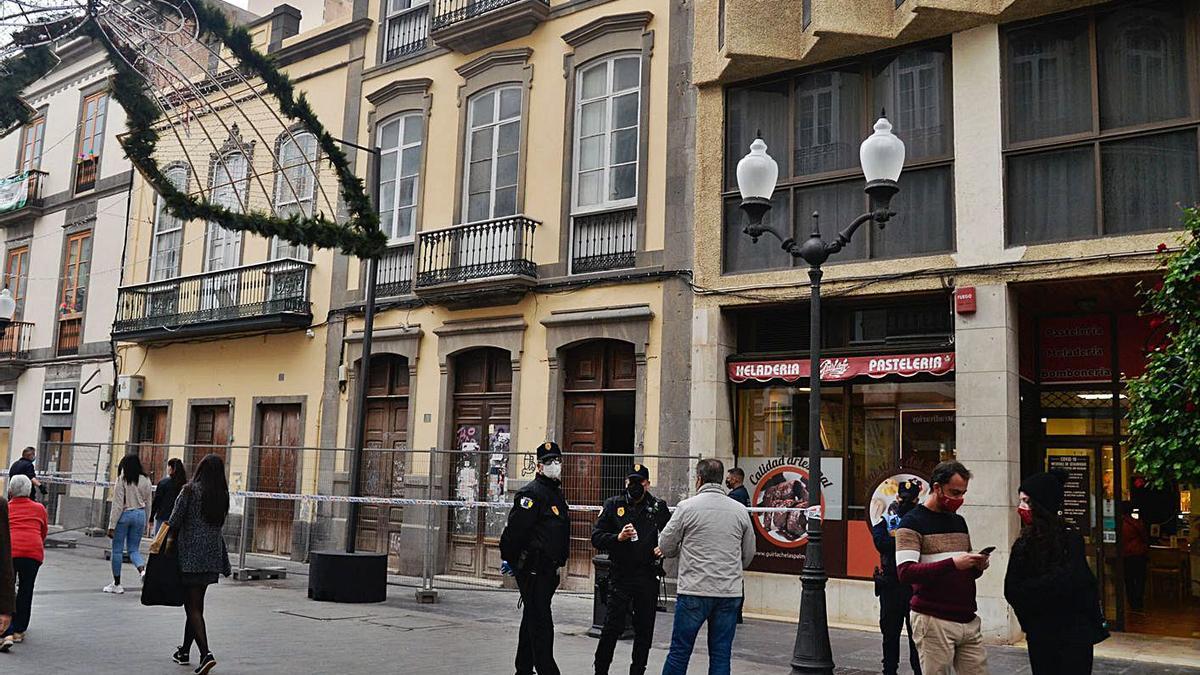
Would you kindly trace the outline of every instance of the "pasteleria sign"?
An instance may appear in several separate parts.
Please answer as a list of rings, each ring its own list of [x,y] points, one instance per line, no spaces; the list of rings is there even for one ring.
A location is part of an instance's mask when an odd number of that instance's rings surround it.
[[[843,381],[862,376],[881,378],[891,375],[910,377],[920,374],[943,375],[954,371],[955,355],[951,351],[938,353],[878,356],[835,357],[821,360],[821,380],[829,382]],[[730,382],[739,383],[750,381],[765,382],[780,380],[786,382],[795,382],[809,378],[810,372],[810,361],[806,359],[788,359],[783,360],[734,362],[727,364],[727,371]]]

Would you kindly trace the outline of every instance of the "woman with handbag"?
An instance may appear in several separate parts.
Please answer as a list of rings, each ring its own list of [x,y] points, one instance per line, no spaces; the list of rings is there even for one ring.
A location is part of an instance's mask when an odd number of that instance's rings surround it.
[[[1031,667],[1033,675],[1085,675],[1092,672],[1093,646],[1109,637],[1100,608],[1097,582],[1087,562],[1082,534],[1067,524],[1059,514],[1063,504],[1065,472],[1034,474],[1020,484],[1018,514],[1023,524],[1020,536],[1013,544],[1005,581],[1005,595],[1026,634]]]
[[[124,457],[118,465],[117,479],[112,490],[112,505],[107,533],[112,540],[111,561],[113,582],[102,589],[104,593],[123,594],[124,590],[121,584],[121,574],[124,555],[128,553],[140,575],[144,575],[145,561],[140,551],[140,541],[146,529],[152,498],[151,482],[144,472],[140,459],[135,453]]]
[[[27,476],[17,475],[10,479],[8,487],[9,500],[8,523],[10,532],[12,563],[17,581],[15,610],[11,624],[0,637],[0,651],[24,641],[30,618],[35,580],[44,559],[44,544],[48,531],[48,519],[45,507],[31,499],[33,484]]]
[[[191,482],[181,491],[168,522],[169,532],[174,541],[184,593],[184,607],[186,615],[183,643],[171,657],[178,664],[185,665],[189,663],[192,643],[195,642],[199,652],[199,663],[194,672],[198,675],[208,674],[217,664],[210,650],[204,617],[204,599],[208,585],[217,583],[219,575],[230,576],[231,568],[222,531],[229,508],[229,493],[224,463],[220,456],[211,453],[201,461]]]

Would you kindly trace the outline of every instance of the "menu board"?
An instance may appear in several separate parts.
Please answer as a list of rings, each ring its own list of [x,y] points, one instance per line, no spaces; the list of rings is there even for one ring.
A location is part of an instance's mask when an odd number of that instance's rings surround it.
[[[1066,522],[1086,534],[1091,532],[1093,520],[1091,510],[1091,460],[1092,451],[1084,449],[1048,449],[1046,458],[1047,470],[1060,469],[1066,472],[1067,478],[1064,488],[1063,517]]]

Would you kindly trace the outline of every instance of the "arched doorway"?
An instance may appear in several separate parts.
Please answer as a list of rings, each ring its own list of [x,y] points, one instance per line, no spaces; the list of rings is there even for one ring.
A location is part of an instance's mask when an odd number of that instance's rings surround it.
[[[452,498],[498,501],[504,498],[510,437],[513,375],[511,357],[508,351],[491,347],[469,350],[453,357],[454,388],[453,392],[452,455],[448,477],[453,488]],[[505,511],[463,507],[451,510],[449,526],[450,538],[449,573],[475,577],[500,577],[499,539],[508,516]]]
[[[382,354],[372,356],[367,391],[367,421],[365,433],[365,446],[362,458],[362,496],[394,497],[403,495],[406,467],[408,424],[410,377],[408,360],[402,356]],[[400,537],[403,521],[403,508],[362,504],[360,511],[356,540],[357,550],[389,554],[389,568],[398,570]]]
[[[564,465],[564,492],[569,504],[599,505],[623,489],[626,475],[630,472],[635,448],[636,362],[633,344],[609,339],[599,339],[580,344],[564,351],[565,378],[563,392],[563,450],[567,454]],[[574,579],[581,585],[590,578],[592,551],[590,537],[595,513],[572,510],[571,553],[567,568],[568,582]]]

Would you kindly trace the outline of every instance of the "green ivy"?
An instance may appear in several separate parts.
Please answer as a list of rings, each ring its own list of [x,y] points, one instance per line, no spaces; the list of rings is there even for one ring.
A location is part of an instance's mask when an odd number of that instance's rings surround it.
[[[1145,299],[1144,314],[1151,316],[1151,324],[1162,337],[1149,355],[1145,374],[1129,383],[1131,405],[1129,416],[1131,439],[1130,451],[1136,470],[1155,486],[1162,487],[1173,481],[1200,486],[1200,208],[1192,207],[1184,211],[1185,245],[1172,253],[1165,244],[1160,244],[1159,253],[1162,257],[1162,279],[1149,288],[1143,288]]]
[[[351,170],[346,154],[317,118],[303,92],[297,95],[290,79],[276,68],[273,61],[253,48],[251,36],[244,27],[232,25],[224,14],[199,0],[190,3],[195,10],[201,34],[217,38],[233,54],[247,78],[260,78],[268,92],[279,102],[279,112],[297,121],[315,136],[321,151],[337,175],[341,196],[350,217],[346,223],[340,223],[323,214],[305,217],[297,213],[287,218],[260,212],[241,213],[192,197],[177,189],[166,177],[153,156],[159,135],[155,128],[162,113],[146,90],[146,81],[128,64],[140,62],[133,50],[112,43],[92,18],[87,19],[81,31],[103,45],[114,68],[113,96],[126,112],[128,132],[119,141],[131,162],[159,194],[167,208],[181,219],[211,221],[229,229],[252,232],[268,237],[275,236],[295,244],[340,249],[346,253],[366,258],[379,256],[386,247],[386,236],[380,231],[378,216],[360,178]],[[7,76],[0,82],[0,128],[27,121],[27,112],[18,100],[22,91],[53,68],[56,59],[48,46],[26,48],[20,55],[6,63]],[[165,0],[182,7],[185,0]]]

